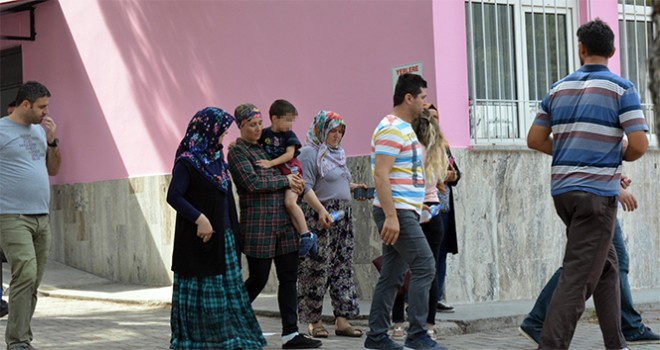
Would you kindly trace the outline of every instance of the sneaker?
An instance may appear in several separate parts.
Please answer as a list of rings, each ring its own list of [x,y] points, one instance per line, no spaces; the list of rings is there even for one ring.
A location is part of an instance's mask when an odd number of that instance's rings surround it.
[[[634,345],[643,344],[660,344],[660,336],[652,331],[649,327],[645,327],[644,332],[633,337],[626,337],[627,342]]]
[[[386,336],[386,337],[379,341],[373,341],[368,335],[364,344],[364,350],[403,350],[403,347]]]
[[[448,350],[447,348],[441,345],[434,340],[430,338],[428,334],[424,333],[423,335],[415,339],[413,339],[410,337],[407,338],[404,345],[404,350]]]
[[[433,340],[437,340],[437,334],[435,330],[436,329],[427,329],[427,335]]]
[[[282,345],[282,349],[308,349],[317,348],[321,347],[322,343],[321,341],[313,339],[306,335],[299,334],[287,342]]]
[[[312,232],[308,232],[301,235],[299,250],[299,256],[302,257],[309,253],[310,257],[316,257],[318,253],[317,235]]]
[[[395,326],[392,332],[392,337],[393,339],[402,340],[406,337],[406,333],[402,326]]]
[[[437,310],[440,312],[448,313],[452,313],[455,312],[454,307],[444,302],[441,301],[437,303]]]
[[[527,326],[523,326],[521,325],[518,329],[519,333],[526,338],[533,342],[533,343],[538,345],[540,343],[541,333],[540,331],[536,330],[532,327]]]
[[[318,248],[319,250],[318,243],[318,237],[315,233],[311,232],[310,231],[310,235],[311,237],[313,242],[309,250],[309,254],[312,258],[316,258],[318,255]]]

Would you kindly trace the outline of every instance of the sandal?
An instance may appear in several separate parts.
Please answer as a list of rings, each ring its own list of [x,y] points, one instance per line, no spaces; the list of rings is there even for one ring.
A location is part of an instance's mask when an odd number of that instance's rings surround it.
[[[338,336],[353,337],[358,338],[362,336],[363,335],[363,331],[359,329],[354,328],[350,326],[344,329],[336,329],[334,333]]]
[[[329,334],[328,330],[322,325],[321,326],[313,327],[311,324],[309,327],[309,331],[310,335],[314,338],[328,338]]]

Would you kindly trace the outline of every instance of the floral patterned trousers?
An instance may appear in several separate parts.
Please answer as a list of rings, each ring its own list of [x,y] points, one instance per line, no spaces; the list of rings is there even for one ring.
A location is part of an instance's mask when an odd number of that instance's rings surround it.
[[[298,273],[298,311],[300,320],[309,323],[315,323],[321,320],[324,294],[329,289],[335,317],[343,317],[351,320],[359,315],[359,310],[353,268],[353,255],[355,244],[353,230],[351,201],[332,200],[324,204],[328,212],[343,210],[347,213],[344,218],[333,223],[329,229],[322,229],[318,222],[318,215],[307,205],[302,205],[308,225],[318,236],[319,254],[314,258],[307,256],[301,257]]]

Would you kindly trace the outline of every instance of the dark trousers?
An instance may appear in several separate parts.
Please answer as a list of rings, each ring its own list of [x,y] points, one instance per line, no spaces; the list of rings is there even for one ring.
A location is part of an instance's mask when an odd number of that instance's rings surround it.
[[[441,245],[444,237],[444,224],[442,219],[442,215],[436,215],[428,222],[420,225],[431,249],[434,259],[437,263],[439,257]],[[431,285],[429,297],[429,309],[426,323],[435,325],[435,320],[437,308],[438,283],[436,275]],[[404,322],[404,316],[405,300],[406,296],[402,294],[398,294],[393,305],[392,316],[392,321],[395,323],[400,323]],[[430,205],[435,203],[425,203]]]
[[[448,243],[449,221],[450,217],[449,213],[440,213],[439,216],[441,216],[443,224],[443,232],[444,232],[439,251],[436,268],[436,275],[438,288],[437,291],[437,302],[443,300],[445,280],[446,276],[446,263],[448,251]]]
[[[542,331],[539,349],[568,349],[578,321],[585,308],[585,302],[592,294],[606,349],[622,349],[627,345],[621,331],[620,300],[620,292],[617,256],[612,242],[617,208],[617,196],[606,197],[580,191],[571,191],[553,197],[557,213],[566,225],[567,240],[563,264],[563,270],[551,300]]]
[[[646,329],[639,312],[635,309],[627,276],[629,271],[629,257],[624,240],[623,233],[618,220],[616,220],[615,231],[613,242],[617,255],[619,271],[621,306],[621,312],[622,332],[626,339],[634,338],[643,333]],[[562,268],[560,267],[551,278],[541,292],[537,299],[533,308],[523,322],[521,326],[525,328],[530,328],[538,332],[542,330],[548,306],[550,302],[558,281],[561,275]]]
[[[268,280],[272,262],[274,261],[279,284],[277,295],[279,308],[282,320],[282,335],[288,335],[298,331],[297,320],[297,289],[296,285],[299,259],[297,251],[267,259],[261,259],[247,256],[249,276],[245,283],[246,288],[251,302],[258,296],[265,286]]]

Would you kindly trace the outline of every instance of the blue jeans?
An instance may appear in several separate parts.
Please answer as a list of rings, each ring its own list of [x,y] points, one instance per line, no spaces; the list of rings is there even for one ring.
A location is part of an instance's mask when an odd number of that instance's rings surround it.
[[[617,218],[615,225],[615,230],[613,238],[613,244],[617,254],[618,260],[620,285],[621,307],[621,318],[622,334],[627,338],[633,337],[644,332],[645,326],[642,322],[641,315],[634,308],[629,284],[627,275],[629,271],[629,258],[623,238],[623,233]],[[562,268],[559,268],[547,283],[541,292],[532,310],[522,323],[522,327],[530,327],[539,332],[543,327],[547,309],[558,281],[561,274]]]
[[[412,210],[397,210],[400,229],[399,237],[393,245],[382,245],[382,262],[381,273],[375,288],[370,312],[368,337],[375,341],[380,341],[386,338],[390,322],[390,316],[397,291],[403,282],[405,272],[410,268],[412,274],[408,291],[408,317],[409,321],[408,338],[416,338],[426,334],[425,322],[427,318],[430,287],[435,275],[435,259],[419,223],[419,216]],[[379,232],[381,231],[385,220],[385,216],[382,208],[374,207],[373,213]]]
[[[420,225],[427,239],[427,241],[436,261],[438,257],[440,246],[444,237],[444,231],[442,222],[442,218],[440,215],[436,215],[427,223]],[[435,325],[435,320],[437,304],[437,290],[438,284],[435,278],[433,279],[429,293],[429,304],[428,315],[426,323],[431,325]],[[404,310],[407,299],[405,295],[397,294],[393,307],[392,314],[392,321],[395,323],[402,323],[404,320]]]

